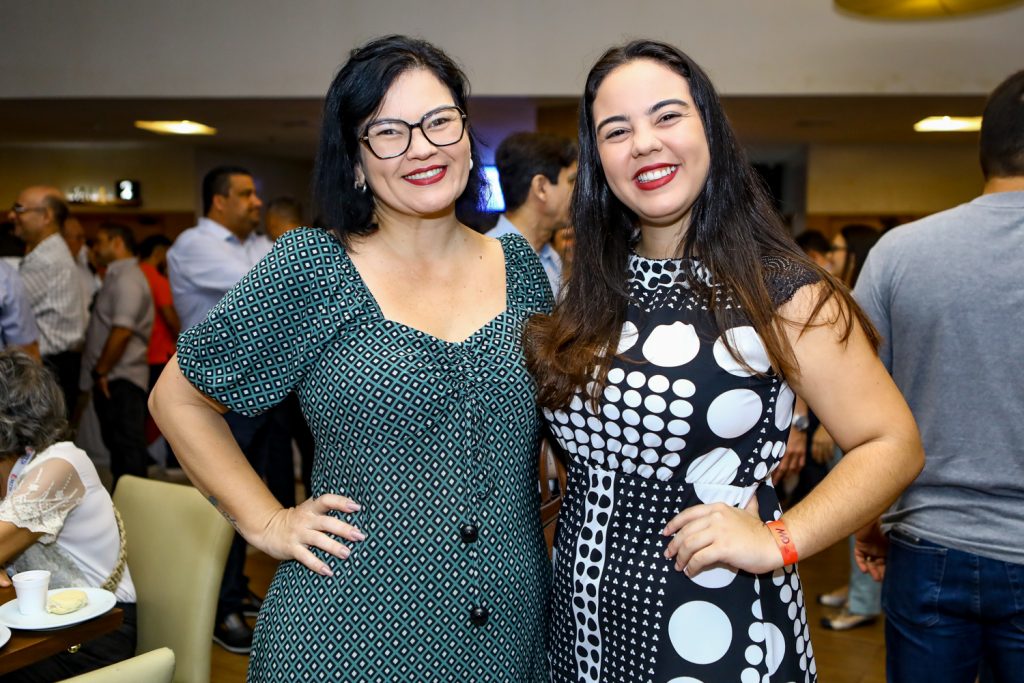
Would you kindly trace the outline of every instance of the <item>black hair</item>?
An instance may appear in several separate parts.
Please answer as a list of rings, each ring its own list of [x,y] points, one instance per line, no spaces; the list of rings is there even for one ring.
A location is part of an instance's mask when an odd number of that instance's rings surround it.
[[[881,231],[865,224],[849,224],[842,227],[840,231],[846,244],[846,256],[842,272],[837,274],[839,278],[845,282],[852,289],[856,283],[865,260],[869,252],[881,237]]]
[[[138,247],[138,257],[142,260],[148,259],[159,246],[170,247],[172,242],[167,236],[160,234],[154,234],[142,240]]]
[[[561,170],[570,166],[577,160],[578,146],[571,139],[557,135],[544,133],[520,132],[511,135],[501,142],[495,153],[495,164],[499,173],[499,180],[507,211],[514,211],[524,204],[529,194],[532,181],[536,175],[541,174],[552,183],[557,184]]]
[[[805,230],[795,237],[796,244],[806,253],[813,251],[817,252],[823,255],[827,254],[831,249],[831,245],[828,239],[820,231],[814,230]]]
[[[105,232],[111,239],[116,237],[121,239],[127,251],[133,255],[137,253],[136,241],[131,228],[123,224],[112,222],[103,222],[98,226],[98,230]]]
[[[875,330],[842,285],[813,263],[794,243],[734,134],[712,83],[695,61],[673,46],[653,40],[637,40],[606,51],[589,72],[579,110],[579,166],[570,212],[576,236],[573,269],[551,316],[533,316],[525,333],[528,364],[538,381],[540,405],[551,408],[565,407],[579,388],[585,386],[595,402],[605,382],[613,356],[605,351],[616,348],[629,302],[627,279],[629,252],[640,224],[635,214],[614,195],[605,177],[597,145],[593,107],[597,91],[607,76],[620,67],[638,60],[649,60],[685,78],[700,117],[710,154],[708,175],[690,210],[689,226],[676,249],[676,256],[698,260],[713,276],[713,284],[698,276],[689,278],[694,291],[707,300],[719,330],[727,330],[735,319],[736,307],[723,305],[723,297],[731,297],[763,341],[775,371],[785,376],[800,371],[768,289],[766,261],[780,259],[816,272],[824,285],[809,318],[813,319],[830,298],[837,297],[844,322],[843,341],[849,338],[855,316],[873,343],[878,344]],[[727,337],[726,344],[735,359],[744,362]]]
[[[360,159],[360,137],[365,123],[379,108],[393,82],[404,73],[419,68],[427,70],[451,91],[455,105],[464,111],[468,110],[469,85],[465,74],[449,56],[429,42],[400,35],[389,35],[369,42],[353,50],[331,84],[325,98],[320,140],[313,176],[313,195],[318,217],[347,245],[351,236],[370,234],[376,230],[373,193],[368,187],[361,191],[355,188],[355,167]],[[470,141],[473,164],[466,188],[457,200],[457,206],[479,206],[484,183],[481,163],[477,153],[478,144],[468,119],[465,128]]]
[[[20,456],[30,447],[38,453],[68,436],[69,428],[65,415],[65,399],[59,385],[51,371],[22,351],[11,349],[0,351],[0,457]]]
[[[985,178],[1024,176],[1024,69],[1014,74],[1001,83],[991,94],[984,110],[980,138],[980,161]]]
[[[266,212],[275,214],[289,219],[296,223],[302,224],[303,220],[303,208],[301,203],[296,198],[289,196],[282,196],[270,200],[266,205]]]
[[[236,175],[253,176],[248,170],[239,166],[223,165],[214,168],[207,172],[202,181],[202,191],[203,215],[208,215],[212,207],[214,195],[228,196],[230,192],[230,177]]]

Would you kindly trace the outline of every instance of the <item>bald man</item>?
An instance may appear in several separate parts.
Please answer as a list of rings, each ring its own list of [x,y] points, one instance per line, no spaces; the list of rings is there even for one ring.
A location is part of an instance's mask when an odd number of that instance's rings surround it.
[[[68,216],[68,208],[57,189],[45,186],[33,186],[23,189],[7,215],[15,225],[15,234],[26,243],[26,254],[19,269],[39,333],[39,350],[44,362],[54,370],[64,392],[69,417],[77,400],[79,371],[86,324],[85,308],[75,262],[60,232]]]

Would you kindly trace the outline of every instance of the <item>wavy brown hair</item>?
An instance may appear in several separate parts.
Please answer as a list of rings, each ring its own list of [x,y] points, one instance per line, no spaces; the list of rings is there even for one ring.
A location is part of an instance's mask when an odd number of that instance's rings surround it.
[[[681,258],[697,257],[711,273],[716,286],[707,286],[701,277],[690,278],[692,287],[709,302],[719,330],[728,329],[735,321],[720,303],[726,295],[738,301],[746,320],[762,338],[774,371],[784,376],[798,373],[797,362],[768,289],[765,260],[780,258],[816,272],[822,284],[811,318],[832,298],[839,302],[837,319],[829,322],[842,324],[843,342],[848,340],[856,320],[864,328],[872,344],[877,346],[878,334],[842,284],[811,262],[790,237],[735,137],[710,79],[692,59],[671,45],[640,39],[608,50],[589,72],[579,111],[579,169],[571,207],[571,222],[576,227],[575,265],[552,314],[533,316],[525,331],[528,366],[538,381],[540,405],[554,409],[566,406],[577,391],[597,375],[589,393],[595,402],[603,387],[613,356],[606,350],[616,348],[629,301],[627,270],[630,247],[639,224],[636,215],[616,198],[607,183],[598,153],[592,109],[596,94],[604,79],[615,69],[638,59],[651,60],[685,77],[702,120],[710,152],[710,166],[704,186],[693,204],[689,226],[676,251]],[[726,336],[731,355],[740,363],[746,364]]]

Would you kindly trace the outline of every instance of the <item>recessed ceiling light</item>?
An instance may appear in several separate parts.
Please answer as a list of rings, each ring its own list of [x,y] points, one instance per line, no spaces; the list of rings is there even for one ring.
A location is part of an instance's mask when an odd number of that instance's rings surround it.
[[[213,135],[217,132],[215,128],[196,122],[187,120],[173,121],[151,121],[137,120],[134,125],[138,128],[161,134],[186,135]]]
[[[997,10],[1020,5],[1022,0],[834,0],[834,4],[842,10],[855,14],[882,19],[918,19],[937,18]]]
[[[974,132],[979,131],[981,127],[982,117],[978,116],[972,117],[948,116],[931,116],[923,119],[914,124],[914,130],[918,132]]]

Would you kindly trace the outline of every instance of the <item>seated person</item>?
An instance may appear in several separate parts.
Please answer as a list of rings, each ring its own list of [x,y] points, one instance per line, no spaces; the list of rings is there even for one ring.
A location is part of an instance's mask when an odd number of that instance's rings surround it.
[[[11,585],[7,575],[26,570],[43,569],[51,571],[50,588],[77,587],[101,587],[113,592],[124,613],[124,622],[118,630],[83,644],[76,653],[66,652],[1,677],[0,681],[56,681],[133,657],[136,644],[135,591],[123,551],[123,535],[112,502],[87,454],[65,439],[68,431],[62,391],[49,371],[22,351],[7,350],[0,352],[0,540],[0,561],[7,566],[7,573],[0,572],[0,585]]]

